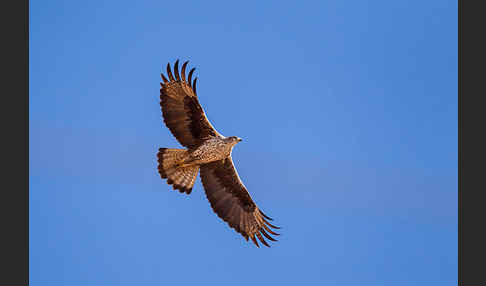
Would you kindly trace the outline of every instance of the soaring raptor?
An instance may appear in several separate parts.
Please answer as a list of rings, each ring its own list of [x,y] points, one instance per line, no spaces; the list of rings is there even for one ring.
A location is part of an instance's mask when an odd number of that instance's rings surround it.
[[[263,236],[272,241],[277,241],[268,234],[277,235],[271,228],[280,229],[268,222],[271,218],[264,214],[256,205],[238,175],[232,160],[231,154],[233,147],[242,140],[236,136],[226,137],[217,132],[208,120],[197,98],[196,89],[197,76],[191,84],[191,79],[195,68],[190,69],[187,79],[185,71],[188,61],[183,64],[180,75],[178,66],[180,60],[176,60],[172,74],[170,63],[167,64],[167,78],[161,73],[162,79],[160,93],[160,103],[165,124],[178,141],[188,149],[178,149],[160,148],[158,154],[158,171],[163,179],[167,179],[167,183],[182,193],[190,194],[196,179],[199,169],[202,183],[213,211],[246,239],[250,238],[257,247],[259,246],[255,236],[266,246],[270,247]]]

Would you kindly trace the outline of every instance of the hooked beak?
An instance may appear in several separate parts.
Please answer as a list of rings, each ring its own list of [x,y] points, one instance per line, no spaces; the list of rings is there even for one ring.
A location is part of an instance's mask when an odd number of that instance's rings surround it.
[[[238,137],[237,140],[239,142],[243,141],[242,140],[242,139]]]

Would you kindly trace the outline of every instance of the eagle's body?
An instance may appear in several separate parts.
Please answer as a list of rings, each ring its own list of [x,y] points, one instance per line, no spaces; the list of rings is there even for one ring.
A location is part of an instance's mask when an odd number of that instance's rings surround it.
[[[165,123],[175,137],[186,149],[178,149],[160,148],[158,154],[158,170],[162,178],[180,192],[190,194],[199,171],[202,183],[211,206],[218,216],[226,222],[246,239],[250,238],[258,246],[255,236],[265,245],[269,246],[262,236],[270,240],[277,241],[268,234],[278,235],[268,227],[279,228],[269,223],[270,218],[263,213],[256,205],[238,176],[231,157],[232,148],[242,139],[234,136],[225,137],[215,130],[208,120],[198,100],[196,93],[196,78],[191,84],[191,79],[194,68],[190,71],[186,80],[185,69],[188,62],[185,62],[179,76],[178,61],[176,61],[174,68],[175,79],[169,64],[167,66],[168,81],[162,73],[163,84],[161,83],[160,95],[162,112]]]
[[[189,151],[190,157],[189,162],[193,164],[205,164],[224,159],[230,156],[232,149],[241,139],[236,137],[222,138],[218,137],[214,137],[204,141],[200,146],[195,149]]]

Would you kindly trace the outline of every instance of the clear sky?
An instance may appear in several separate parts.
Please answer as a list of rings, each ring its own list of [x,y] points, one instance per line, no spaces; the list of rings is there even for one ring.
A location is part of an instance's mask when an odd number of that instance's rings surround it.
[[[457,285],[457,0],[417,1],[46,1],[30,1],[30,285],[295,285]],[[181,147],[163,124],[159,103],[160,73],[178,58],[197,68],[199,99],[211,121],[221,134],[245,139],[232,150],[236,166],[257,205],[282,228],[278,243],[259,249],[245,240],[212,212],[199,179],[189,197],[173,191],[157,174],[156,153],[159,147]]]

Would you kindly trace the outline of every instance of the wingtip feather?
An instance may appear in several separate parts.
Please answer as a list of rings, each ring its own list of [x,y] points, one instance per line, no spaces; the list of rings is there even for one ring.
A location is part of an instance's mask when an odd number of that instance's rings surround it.
[[[273,238],[268,234],[266,233],[264,229],[261,229],[260,232],[268,239],[275,242],[277,241],[279,241]]]
[[[161,77],[164,82],[165,83],[169,82],[165,76],[164,77],[163,73],[161,73]]]
[[[184,81],[186,81],[185,73],[186,67],[189,61],[186,61],[182,66],[181,73],[182,81],[186,82]]]
[[[193,82],[192,89],[193,87],[194,94],[198,95],[197,94],[196,86],[197,82],[197,79],[199,78],[196,77]]]
[[[257,232],[256,235],[258,238],[265,246],[270,247],[270,246],[264,239],[261,235],[261,234]]]
[[[170,63],[167,63],[167,74],[170,80],[171,81],[175,81],[174,77],[172,73]]]
[[[258,209],[260,214],[267,219],[271,221],[273,221],[273,219],[268,216],[264,213],[263,212],[262,210]]]
[[[250,237],[254,244],[259,248],[260,248],[260,247],[256,239],[255,238],[255,237],[253,233]]]
[[[193,87],[191,86],[192,82],[191,81],[193,73],[195,70],[195,68],[193,68],[189,71],[188,78],[188,82],[189,86]]]
[[[267,221],[268,220],[263,219],[266,224],[273,228],[278,229],[282,229],[280,227],[272,225],[272,224]]]

